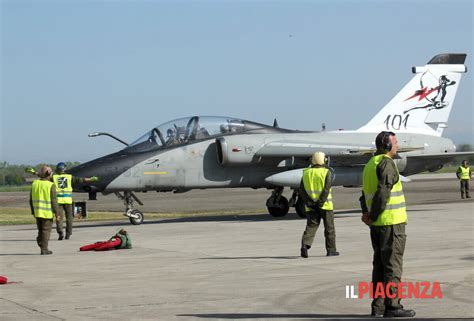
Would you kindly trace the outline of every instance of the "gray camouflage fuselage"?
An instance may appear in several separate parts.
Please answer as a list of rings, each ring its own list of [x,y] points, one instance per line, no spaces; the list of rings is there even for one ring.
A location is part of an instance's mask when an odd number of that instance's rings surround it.
[[[370,156],[370,151],[357,157],[351,152],[351,146],[365,146],[375,149],[374,140],[377,133],[360,133],[352,131],[339,131],[333,132],[266,134],[245,134],[225,136],[160,150],[137,162],[133,160],[133,154],[121,156],[121,165],[114,166],[109,163],[105,164],[112,173],[122,172],[99,191],[106,193],[121,191],[183,191],[194,189],[233,187],[270,188],[275,186],[264,180],[275,174],[293,169],[302,168],[309,166],[308,158],[314,151],[314,147],[308,146],[307,150],[299,148],[299,154],[288,158],[288,147],[272,147],[272,157],[263,156],[258,151],[269,143],[275,142],[308,141],[324,145],[326,149],[334,146],[330,164],[337,174],[333,185],[357,186],[361,184],[361,171]],[[400,154],[400,158],[396,160],[402,175],[410,175],[424,171],[439,169],[447,159],[437,159],[418,161],[412,156],[427,154],[453,153],[455,148],[451,140],[445,138],[414,134],[397,134],[400,148],[424,148],[422,149]],[[100,175],[97,171],[96,164],[91,164],[91,173],[85,165],[75,169],[74,174],[79,176]],[[218,145],[227,145],[225,150],[219,151]],[[128,163],[123,161],[129,157]]]

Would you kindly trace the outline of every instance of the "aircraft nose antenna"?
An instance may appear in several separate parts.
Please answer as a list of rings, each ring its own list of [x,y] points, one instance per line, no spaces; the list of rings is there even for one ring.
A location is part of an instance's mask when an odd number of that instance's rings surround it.
[[[127,146],[129,144],[124,141],[109,133],[103,132],[95,132],[93,133],[88,134],[88,137],[95,137],[105,135],[103,136],[108,136],[118,141]]]

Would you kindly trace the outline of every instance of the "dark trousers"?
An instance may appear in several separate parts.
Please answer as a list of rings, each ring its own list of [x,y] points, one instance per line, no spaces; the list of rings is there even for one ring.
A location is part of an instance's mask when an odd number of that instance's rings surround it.
[[[73,205],[71,204],[58,204],[58,218],[56,221],[56,230],[58,234],[63,234],[63,225],[64,215],[66,218],[66,235],[69,236],[72,234],[73,222],[74,217],[73,216]]]
[[[37,227],[38,231],[37,242],[38,245],[42,251],[47,250],[48,250],[48,244],[52,228],[53,223],[53,219],[36,218]]]
[[[460,179],[460,185],[461,197],[464,198],[464,194],[466,194],[466,197],[469,197],[469,180],[462,179],[461,181]]]
[[[374,251],[373,262],[372,281],[375,289],[377,283],[381,282],[385,285],[390,282],[397,284],[401,282],[403,266],[403,256],[406,242],[405,223],[401,224],[384,226],[371,226],[370,231],[372,246]],[[391,294],[397,294],[394,299],[374,298],[372,302],[372,310],[379,313],[383,313],[387,309],[396,309],[401,308],[400,300],[398,296],[396,287],[390,287]]]
[[[334,221],[334,214],[332,210],[326,211],[328,210],[317,209],[319,210],[313,210],[309,212],[306,212],[307,218],[307,225],[302,237],[302,246],[307,246],[305,247],[310,248],[312,244],[317,231],[319,226],[322,218],[324,225],[325,245],[327,251],[336,251],[336,235]]]

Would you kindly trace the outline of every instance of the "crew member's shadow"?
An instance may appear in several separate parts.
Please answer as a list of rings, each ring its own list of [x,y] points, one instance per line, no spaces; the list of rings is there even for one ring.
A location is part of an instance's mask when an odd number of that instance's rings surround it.
[[[298,320],[296,319],[331,320],[339,320],[343,319],[348,320],[374,320],[374,318],[369,316],[366,314],[359,315],[355,314],[283,314],[261,313],[211,313],[209,314],[180,314],[176,316],[180,316],[215,319],[269,319],[273,318],[278,319],[291,319]],[[449,320],[471,320],[471,318],[416,318],[416,320],[430,320],[434,321]],[[384,318],[384,320],[398,320],[401,318]]]
[[[40,254],[30,253],[12,253],[10,254],[0,253],[0,256],[29,256],[33,255],[37,256]]]
[[[242,256],[244,257],[209,257],[201,258],[199,259],[208,260],[246,260],[265,259],[279,259],[283,260],[292,259],[298,259],[301,257],[299,256],[262,256],[250,257],[246,257]]]

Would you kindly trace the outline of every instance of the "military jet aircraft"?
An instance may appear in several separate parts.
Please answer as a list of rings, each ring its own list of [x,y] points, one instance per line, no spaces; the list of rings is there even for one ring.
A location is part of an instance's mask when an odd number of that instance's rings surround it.
[[[323,151],[330,157],[331,167],[335,174],[333,185],[357,186],[361,184],[362,169],[375,149],[374,139],[377,133],[383,130],[396,131],[400,147],[397,162],[402,175],[410,175],[424,171],[435,171],[460,153],[455,153],[455,146],[451,140],[441,137],[447,123],[462,73],[466,72],[465,59],[467,54],[441,54],[434,57],[424,67],[413,67],[414,76],[406,86],[366,124],[357,130],[349,130],[310,132],[279,128],[276,122],[271,126],[231,117],[195,116],[170,121],[153,128],[129,144],[107,133],[94,133],[89,136],[108,135],[125,144],[125,148],[117,152],[85,163],[71,169],[70,174],[81,177],[100,176],[100,181],[77,186],[76,191],[89,193],[89,199],[95,199],[98,191],[104,194],[115,193],[125,204],[125,214],[133,224],[143,223],[144,214],[133,206],[135,202],[141,203],[134,193],[151,191],[180,193],[195,189],[248,187],[270,189],[271,194],[266,203],[269,212],[272,216],[279,217],[286,215],[290,206],[294,206],[298,215],[304,217],[304,207],[298,195],[298,188],[302,175],[302,170],[309,165],[309,158],[314,151]],[[294,190],[289,201],[281,194],[286,186]]]

